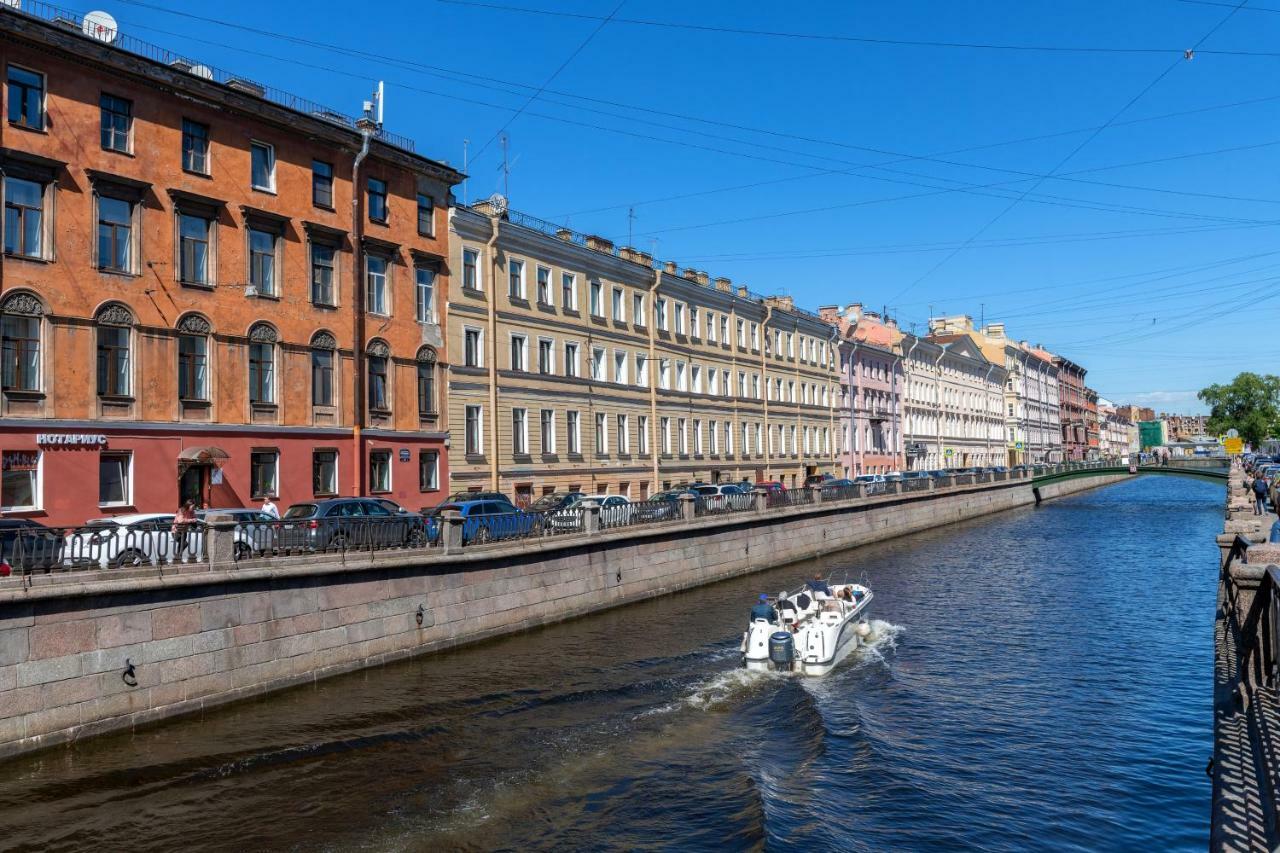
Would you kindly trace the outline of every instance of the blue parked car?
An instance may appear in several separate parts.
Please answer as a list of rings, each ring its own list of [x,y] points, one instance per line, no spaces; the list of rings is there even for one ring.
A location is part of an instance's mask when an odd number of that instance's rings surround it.
[[[462,535],[463,544],[483,544],[504,539],[519,538],[540,533],[544,520],[543,514],[524,512],[507,501],[489,500],[471,500],[446,503],[437,507],[437,513],[427,519],[428,533],[433,544],[441,537],[442,512],[455,509],[463,516]]]

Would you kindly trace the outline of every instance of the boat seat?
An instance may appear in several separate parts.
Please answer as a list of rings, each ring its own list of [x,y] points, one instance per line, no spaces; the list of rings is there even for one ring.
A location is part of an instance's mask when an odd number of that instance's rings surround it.
[[[795,603],[798,608],[803,611],[809,609],[812,602],[812,600],[806,593],[801,593],[796,596]]]

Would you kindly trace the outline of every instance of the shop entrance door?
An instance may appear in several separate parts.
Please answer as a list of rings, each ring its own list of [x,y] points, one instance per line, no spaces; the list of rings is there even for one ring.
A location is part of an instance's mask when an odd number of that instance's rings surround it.
[[[179,505],[184,505],[188,500],[193,502],[197,510],[204,505],[208,482],[208,466],[200,465],[191,465],[181,472],[179,480]]]

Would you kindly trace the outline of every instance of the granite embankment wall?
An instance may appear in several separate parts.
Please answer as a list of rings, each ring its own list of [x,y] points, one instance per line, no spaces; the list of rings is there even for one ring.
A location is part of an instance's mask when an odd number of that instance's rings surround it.
[[[584,536],[559,537],[468,549],[448,555],[383,552],[242,563],[231,568],[187,567],[14,578],[0,582],[0,757],[157,720],[372,665],[516,631],[690,587],[1034,503],[1032,485],[1026,479],[645,526]],[[1042,500],[1125,479],[1115,474],[1056,482],[1041,489]]]

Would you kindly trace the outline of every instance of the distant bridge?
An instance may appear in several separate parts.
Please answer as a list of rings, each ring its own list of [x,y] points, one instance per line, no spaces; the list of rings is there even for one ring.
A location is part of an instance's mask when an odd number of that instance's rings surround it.
[[[1229,464],[1228,460],[1193,460],[1171,460],[1168,465],[1142,465],[1136,470],[1139,475],[1151,474],[1185,476],[1225,483],[1228,478]],[[1033,477],[1032,484],[1038,486],[1059,481],[1085,477],[1107,476],[1130,473],[1130,467],[1097,463],[1066,463],[1058,466],[1049,466],[1046,471]]]

